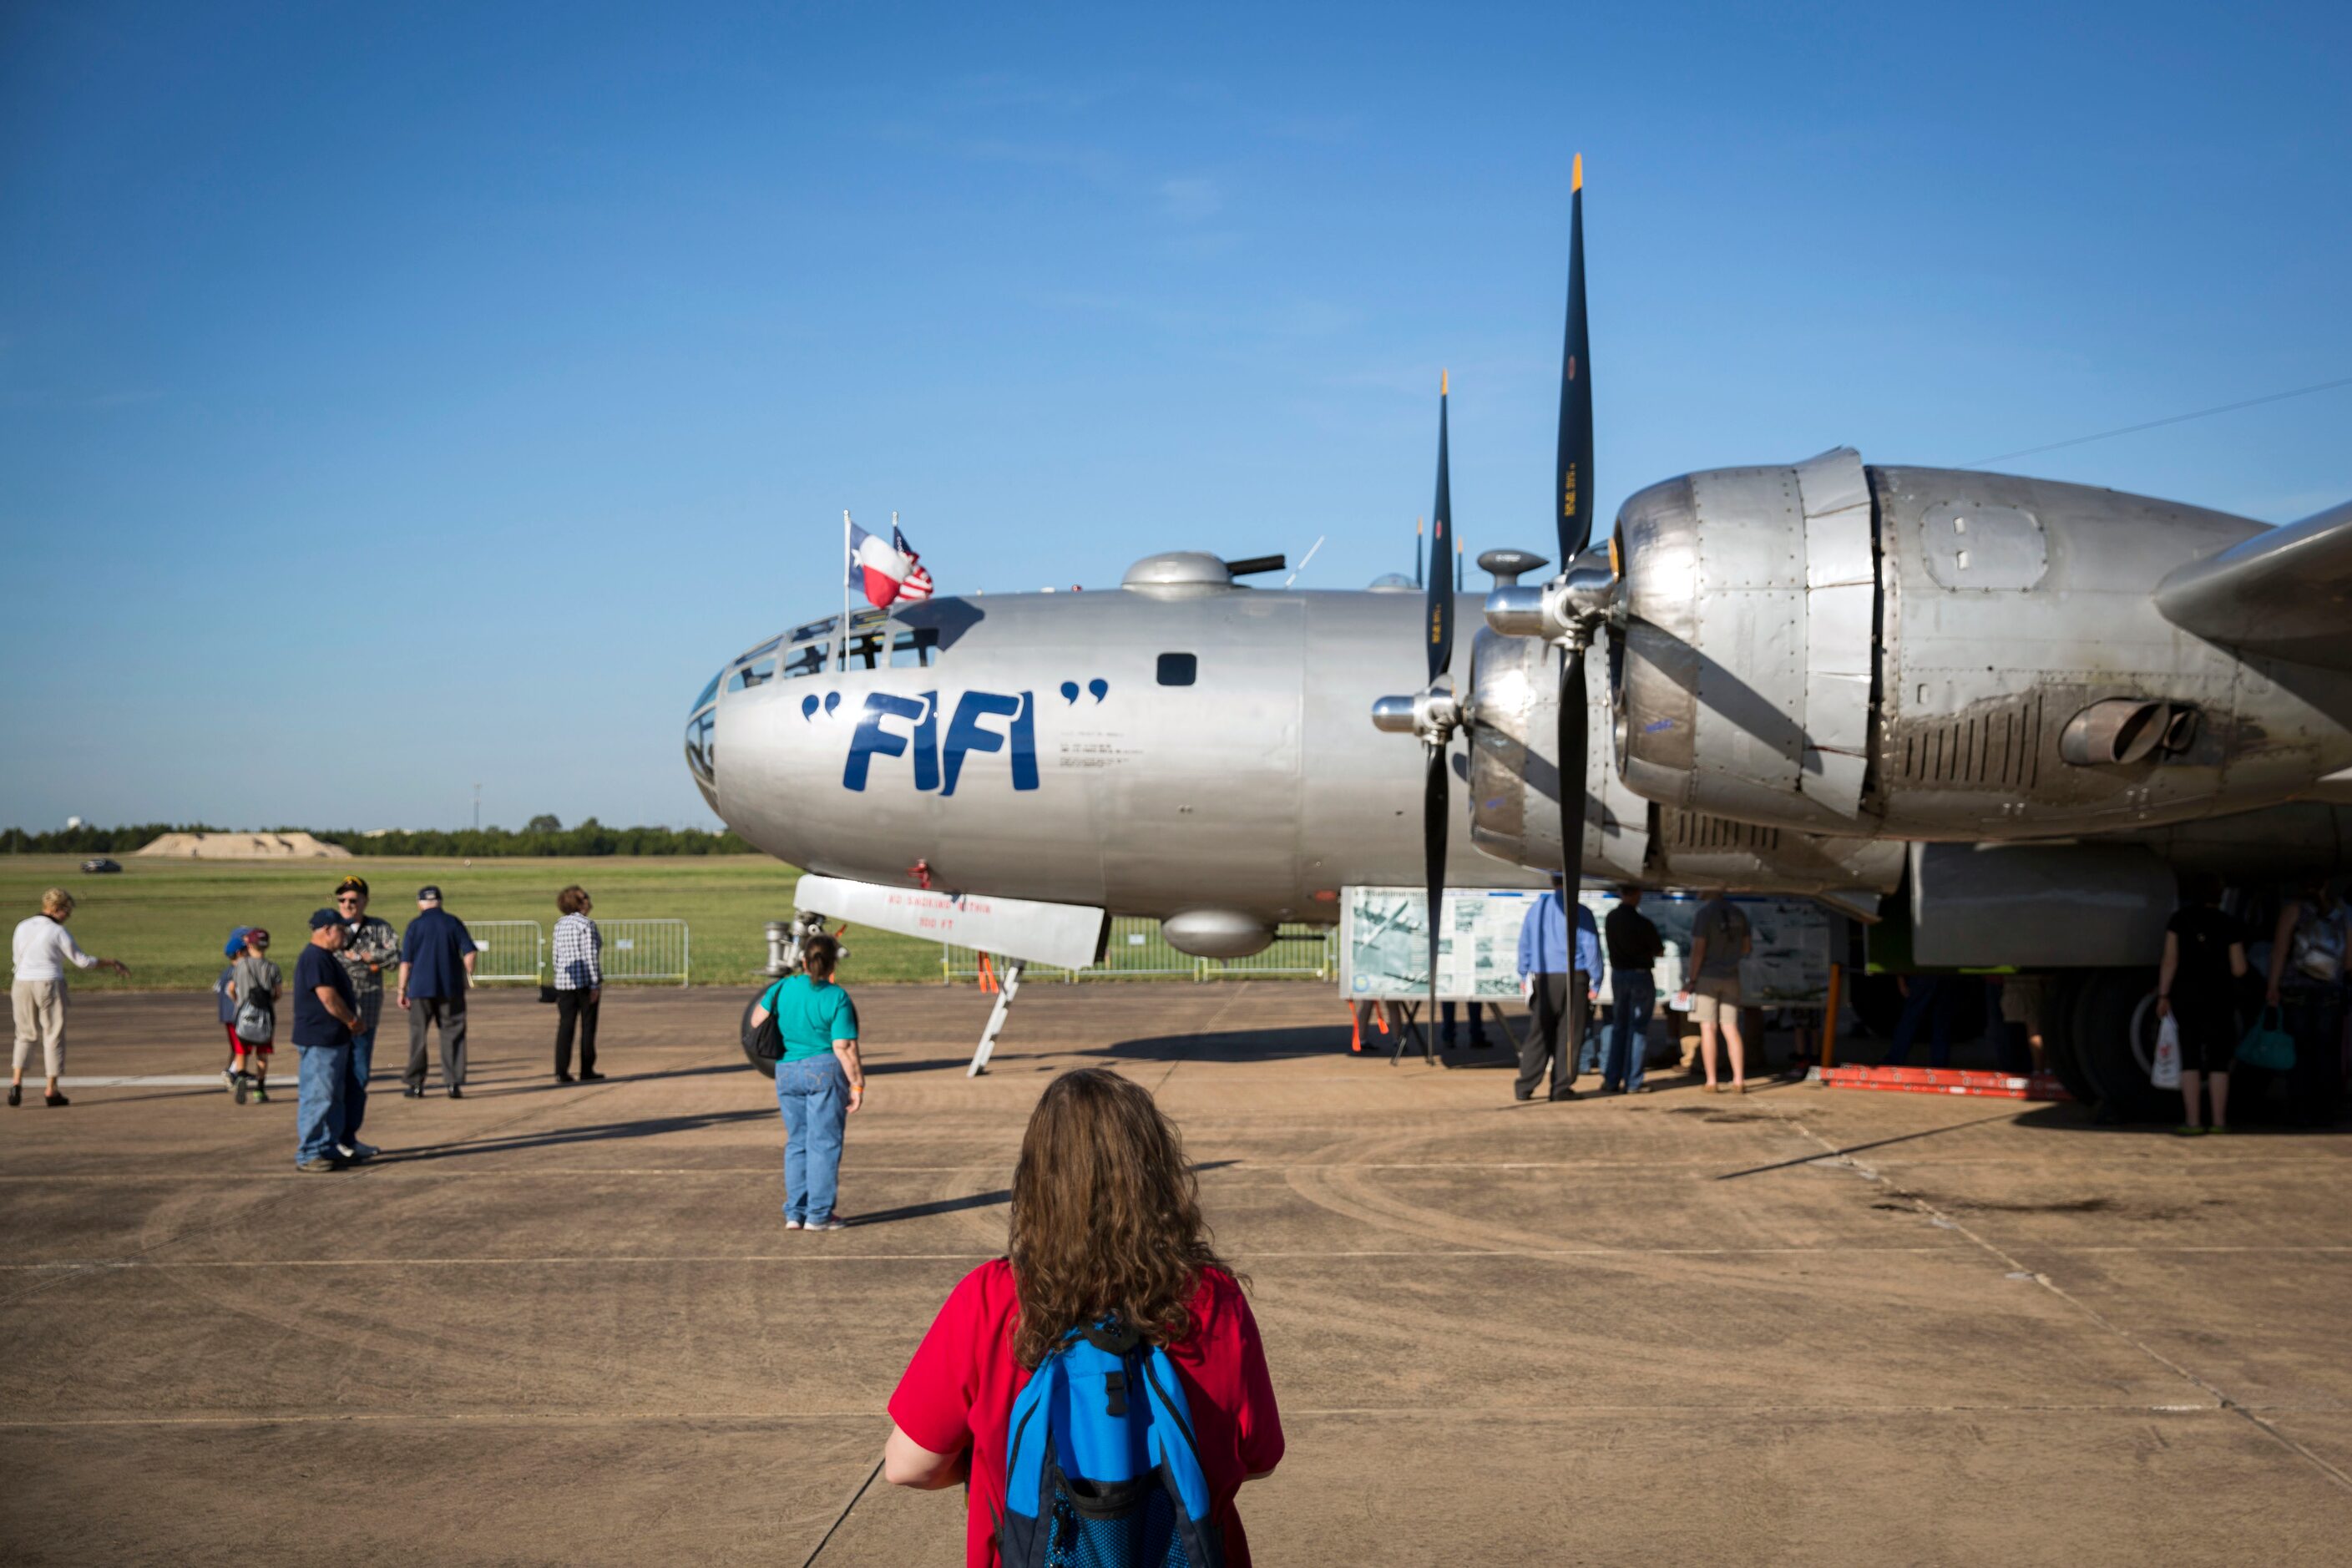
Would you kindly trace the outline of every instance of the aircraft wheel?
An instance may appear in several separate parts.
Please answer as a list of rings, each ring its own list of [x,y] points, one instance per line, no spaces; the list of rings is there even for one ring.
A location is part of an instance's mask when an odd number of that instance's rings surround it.
[[[2157,1089],[2149,1079],[2158,1025],[2154,1005],[2156,970],[2146,967],[2096,970],[2087,977],[2074,1010],[2074,1048],[2106,1108],[2125,1120],[2153,1121],[2177,1114],[2179,1104],[2176,1091]]]
[[[2050,1069],[2077,1101],[2087,1108],[2096,1105],[2099,1096],[2097,1086],[2084,1069],[2076,1051],[2073,1013],[2085,977],[2071,970],[2051,973],[2043,1019],[2044,1049]]]
[[[740,1023],[740,1042],[748,1061],[752,1069],[770,1079],[773,1077],[775,1064],[757,1054],[753,1047],[754,1033],[751,1016],[759,1004],[760,996],[754,995],[746,1005]]]

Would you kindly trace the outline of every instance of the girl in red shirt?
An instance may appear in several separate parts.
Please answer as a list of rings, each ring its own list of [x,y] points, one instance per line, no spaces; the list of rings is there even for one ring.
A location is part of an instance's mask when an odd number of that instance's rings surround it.
[[[1234,1499],[1243,1482],[1272,1472],[1285,1446],[1259,1333],[1237,1278],[1213,1253],[1178,1134],[1144,1089],[1104,1068],[1068,1072],[1046,1089],[1029,1123],[1013,1181],[1009,1256],[977,1268],[951,1291],[888,1403],[893,1423],[883,1469],[891,1483],[930,1490],[967,1483],[967,1568],[993,1568],[999,1560],[992,1521],[1004,1506],[1006,1419],[1031,1373],[1069,1330],[1115,1312],[1171,1357],[1184,1385],[1227,1564],[1249,1568],[1250,1553]]]

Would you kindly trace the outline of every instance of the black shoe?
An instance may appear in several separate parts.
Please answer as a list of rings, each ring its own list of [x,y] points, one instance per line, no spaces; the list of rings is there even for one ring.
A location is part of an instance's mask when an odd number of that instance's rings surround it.
[[[420,1099],[425,1097],[425,1089],[420,1086],[408,1086],[404,1089],[404,1097],[411,1099]]]
[[[1454,1033],[1449,1030],[1441,1034],[1439,1044],[1440,1049],[1448,1051],[1457,1048],[1457,1041]]]
[[[308,1161],[298,1163],[297,1171],[303,1173],[325,1173],[340,1171],[345,1168],[345,1163],[339,1158],[331,1156],[319,1156]]]
[[[559,1072],[554,1075],[555,1081],[560,1084],[571,1084],[575,1081],[572,1075],[568,1072]]]
[[[1579,1092],[1571,1088],[1561,1087],[1554,1089],[1550,1095],[1550,1100],[1555,1102],[1572,1100],[1580,1098]]]
[[[579,1078],[582,1082],[591,1082],[604,1081],[606,1075],[593,1071],[584,1070],[580,1073]]]
[[[45,1094],[45,1105],[55,1108],[65,1107],[70,1103],[67,1096],[58,1091],[49,1091]]]
[[[1514,1090],[1514,1101],[1525,1103],[1532,1100],[1533,1095],[1531,1091],[1523,1091]]]
[[[447,1097],[452,1100],[463,1098],[463,1090],[461,1086],[452,1085],[447,1091]]]
[[[20,1105],[22,1099],[22,1091],[21,1085],[12,1084],[9,1089],[7,1098],[7,1103],[13,1107]]]

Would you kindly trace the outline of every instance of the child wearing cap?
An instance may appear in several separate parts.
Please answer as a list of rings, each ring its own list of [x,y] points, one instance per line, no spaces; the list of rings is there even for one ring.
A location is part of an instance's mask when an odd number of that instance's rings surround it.
[[[227,1088],[234,1096],[239,1089],[239,1060],[243,1048],[234,1031],[236,1008],[233,989],[235,962],[243,950],[248,927],[239,926],[233,929],[224,947],[224,955],[230,964],[220,972],[215,985],[219,1020],[224,1027],[229,1045],[230,1056],[223,1074]]]
[[[266,956],[271,941],[267,929],[257,927],[245,931],[244,949],[232,966],[227,1001],[231,1010],[230,1039],[234,1055],[230,1068],[230,1089],[237,1103],[268,1102],[267,1072],[275,1047],[271,1040],[248,1041],[237,1034],[234,1019],[248,998],[268,1014],[274,1037],[275,1006],[284,983],[281,969]]]

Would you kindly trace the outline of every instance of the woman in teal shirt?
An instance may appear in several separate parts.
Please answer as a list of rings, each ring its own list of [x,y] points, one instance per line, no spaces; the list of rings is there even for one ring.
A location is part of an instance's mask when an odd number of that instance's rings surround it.
[[[838,942],[821,934],[809,940],[803,952],[805,973],[786,977],[770,987],[754,1007],[751,1022],[754,1029],[774,1016],[783,1048],[775,1067],[775,1088],[788,1142],[784,1156],[785,1229],[830,1230],[846,1226],[835,1212],[838,1170],[846,1116],[861,1108],[866,1083],[859,1055],[856,1008],[845,990],[832,980],[839,957]]]

